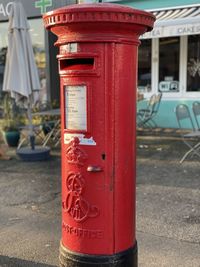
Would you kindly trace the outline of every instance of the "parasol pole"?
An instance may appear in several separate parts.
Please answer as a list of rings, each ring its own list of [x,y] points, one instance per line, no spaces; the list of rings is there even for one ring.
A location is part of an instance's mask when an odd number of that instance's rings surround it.
[[[31,149],[34,150],[35,148],[35,137],[33,129],[32,116],[31,105],[31,101],[29,101],[28,104],[27,112],[29,123],[29,133],[30,141]]]

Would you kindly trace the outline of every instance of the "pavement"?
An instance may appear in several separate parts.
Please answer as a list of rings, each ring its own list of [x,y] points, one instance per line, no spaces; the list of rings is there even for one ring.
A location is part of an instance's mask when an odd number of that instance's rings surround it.
[[[194,157],[180,165],[179,161],[186,148],[179,138],[159,135],[150,136],[140,136],[137,140],[137,235],[139,254],[138,267],[200,267],[200,168],[199,159]],[[51,160],[43,162],[23,162],[16,158],[14,150],[9,150],[12,160],[0,160],[0,267],[58,267],[58,252],[61,233],[61,189],[60,185],[61,175],[60,149],[52,150]]]

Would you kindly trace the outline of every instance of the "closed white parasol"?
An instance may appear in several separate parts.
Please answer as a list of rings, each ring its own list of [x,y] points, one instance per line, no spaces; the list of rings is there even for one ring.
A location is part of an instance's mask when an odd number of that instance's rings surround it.
[[[30,133],[31,147],[33,151],[35,149],[34,142],[34,135],[32,121],[32,116],[31,109],[34,104],[38,101],[40,86],[39,76],[34,57],[32,44],[29,30],[30,28],[22,3],[17,1],[12,4],[9,16],[8,39],[8,48],[6,62],[3,85],[3,91],[10,92],[11,97],[14,98],[17,105],[26,108],[28,116],[30,128]]]

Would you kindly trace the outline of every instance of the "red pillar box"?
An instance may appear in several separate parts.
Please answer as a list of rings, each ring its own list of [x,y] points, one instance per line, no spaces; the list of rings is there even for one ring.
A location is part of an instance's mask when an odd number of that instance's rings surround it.
[[[106,4],[82,4],[65,7],[48,13],[43,17],[46,28],[58,36],[56,44],[59,48],[59,53],[58,57],[61,86],[62,152],[62,238],[60,248],[60,266],[81,267],[98,266],[137,267],[137,247],[135,233],[135,168],[136,144],[135,139],[136,135],[135,122],[136,110],[137,54],[139,42],[138,37],[146,31],[151,30],[155,19],[151,14],[120,5]]]

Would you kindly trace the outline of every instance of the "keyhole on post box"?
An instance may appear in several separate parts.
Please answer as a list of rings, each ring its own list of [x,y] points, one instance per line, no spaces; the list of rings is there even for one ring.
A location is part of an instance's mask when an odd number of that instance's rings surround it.
[[[102,160],[105,160],[106,156],[104,152],[102,155]]]

